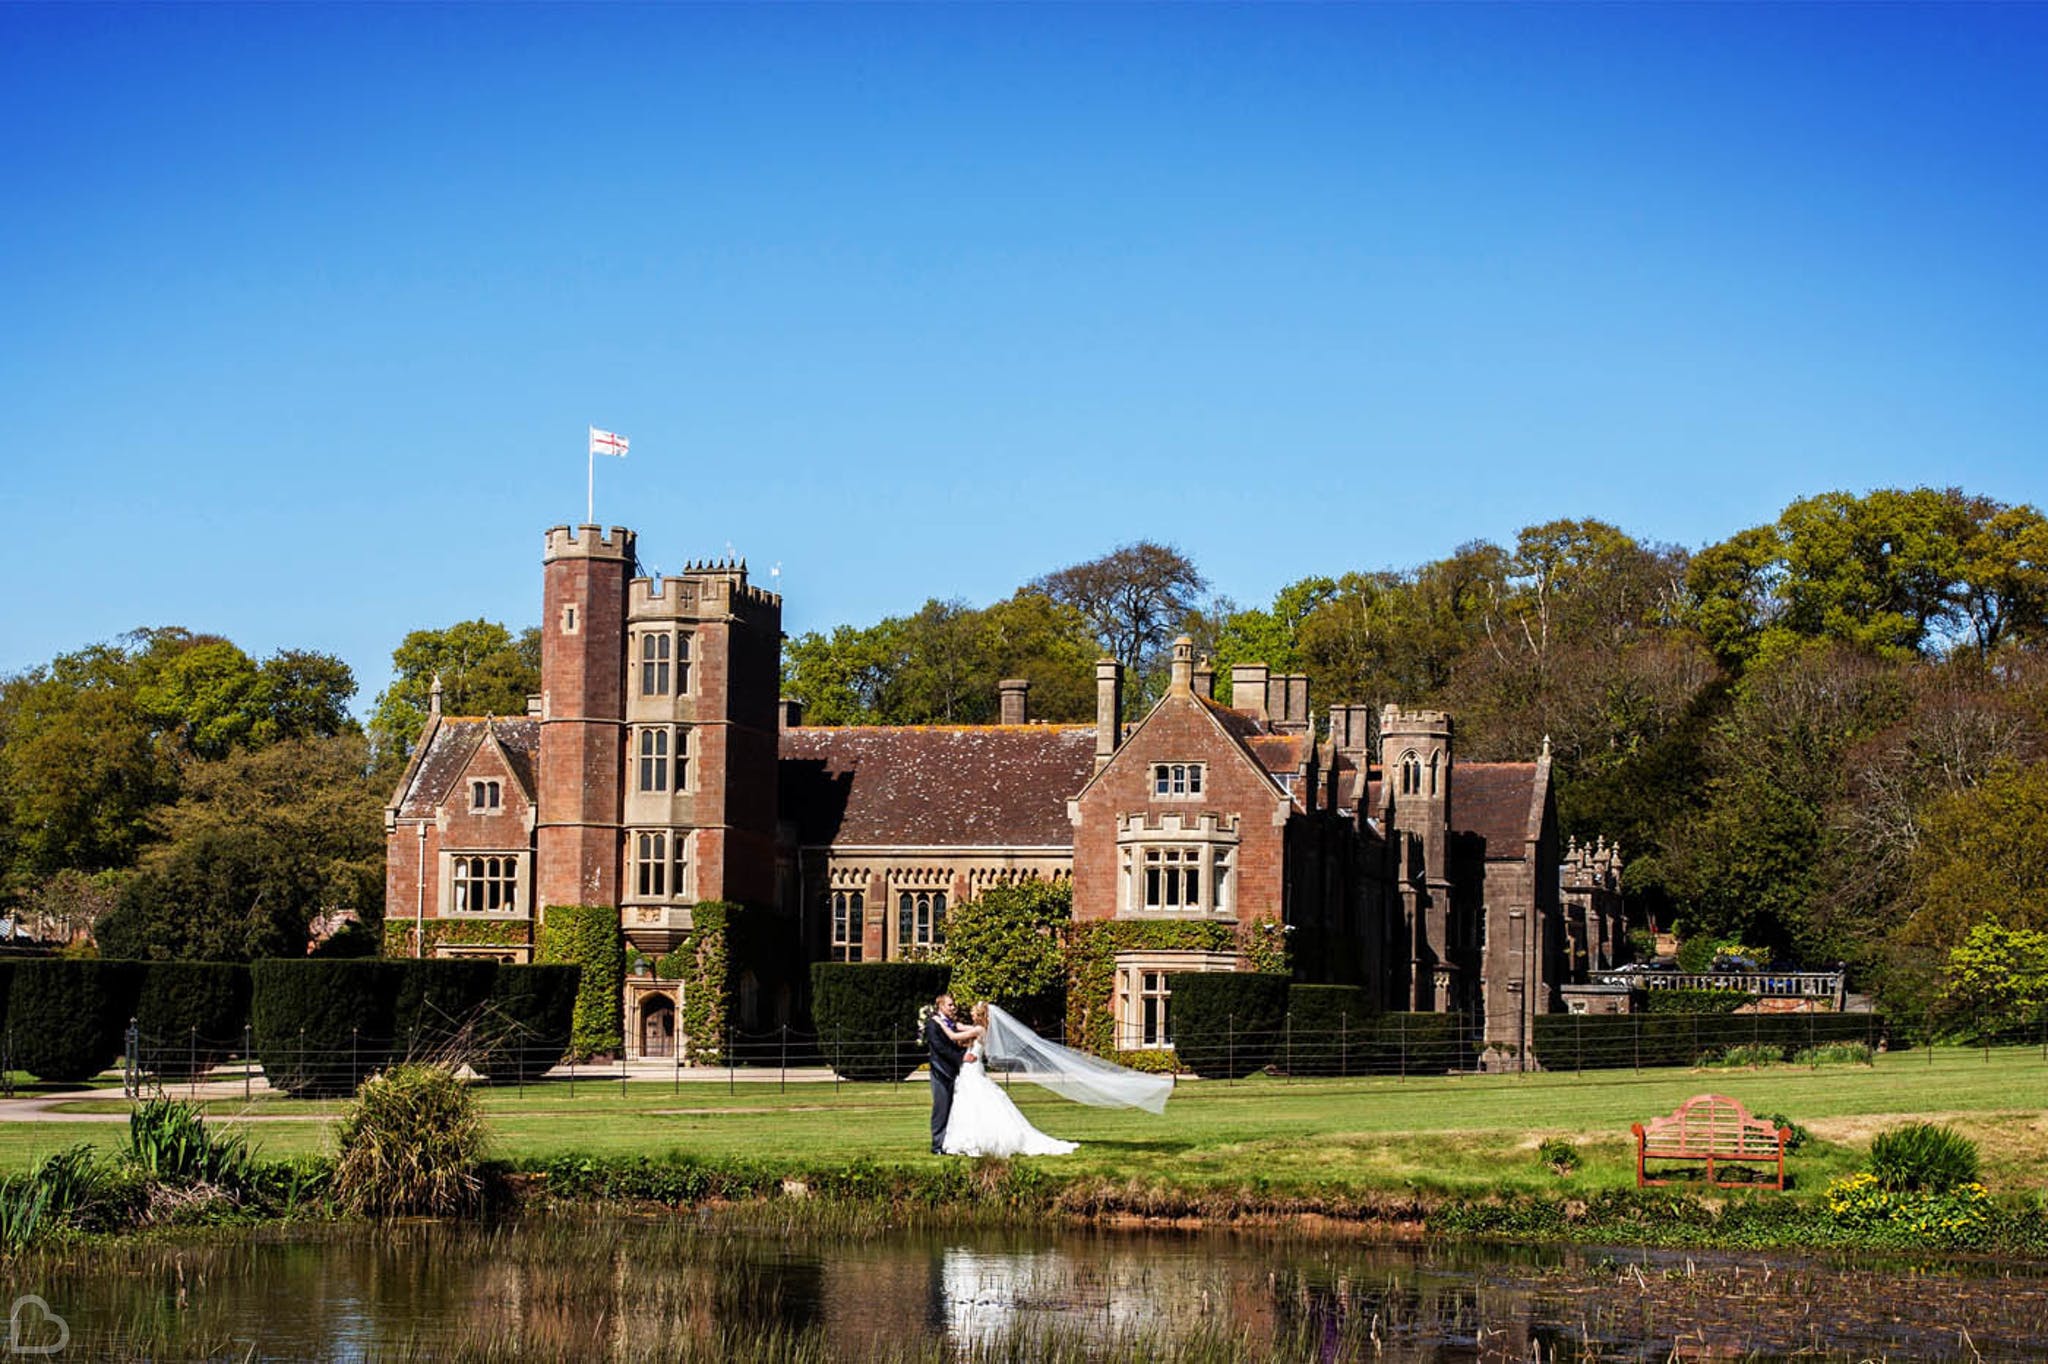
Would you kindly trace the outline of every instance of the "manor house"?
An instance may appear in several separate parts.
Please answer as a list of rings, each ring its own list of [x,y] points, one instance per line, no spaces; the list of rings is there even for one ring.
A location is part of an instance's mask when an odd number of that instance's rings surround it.
[[[652,957],[682,942],[702,901],[741,904],[768,926],[735,974],[732,1020],[756,1032],[803,1019],[808,962],[889,960],[942,945],[949,908],[1021,877],[1072,881],[1075,919],[1219,924],[1200,947],[1149,946],[1118,954],[1110,1009],[1120,1049],[1168,1046],[1168,973],[1246,969],[1259,941],[1282,943],[1297,980],[1363,984],[1385,1008],[1461,1012],[1503,1049],[1523,1047],[1531,1014],[1564,1009],[1568,987],[1616,961],[1623,923],[1613,851],[1560,849],[1548,749],[1523,762],[1475,763],[1456,758],[1452,718],[1441,711],[1335,704],[1315,723],[1306,678],[1238,664],[1225,705],[1187,639],[1175,643],[1168,689],[1141,719],[1126,721],[1123,670],[1107,657],[1097,664],[1098,714],[1090,726],[1034,723],[1026,681],[1004,681],[996,725],[806,727],[798,701],[780,699],[781,601],[734,562],[692,564],[664,580],[638,575],[633,531],[586,526],[548,530],[543,555],[542,688],[521,717],[443,715],[438,696],[387,812],[387,933],[407,951],[528,959],[549,905],[616,905],[625,939]],[[677,981],[629,978],[622,1003],[629,1056],[674,1055],[681,1012]]]

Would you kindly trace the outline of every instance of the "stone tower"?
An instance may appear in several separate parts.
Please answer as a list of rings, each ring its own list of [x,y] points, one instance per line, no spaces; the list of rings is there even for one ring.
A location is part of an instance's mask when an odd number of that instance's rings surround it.
[[[1402,930],[1408,949],[1407,1007],[1423,1010],[1448,1011],[1455,998],[1448,838],[1452,811],[1452,720],[1445,711],[1407,710],[1391,705],[1382,709],[1379,728],[1385,829],[1394,844]]]
[[[648,951],[667,951],[691,928],[690,906],[701,900],[723,900],[764,907],[776,903],[777,756],[780,737],[780,597],[750,584],[743,561],[693,562],[667,579],[635,578],[629,585],[625,636],[627,751],[623,823],[625,834],[622,926],[633,943]]]
[[[546,532],[543,573],[541,734],[536,819],[537,906],[618,903],[620,880],[620,823],[624,766],[625,672],[624,634],[628,581],[635,555],[635,537],[628,529],[558,526]]]

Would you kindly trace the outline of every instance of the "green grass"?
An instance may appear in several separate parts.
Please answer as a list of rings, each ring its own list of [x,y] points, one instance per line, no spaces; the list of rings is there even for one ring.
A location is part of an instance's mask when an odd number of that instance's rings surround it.
[[[1809,1193],[1860,1164],[1871,1134],[1899,1120],[1936,1117],[1981,1143],[1986,1182],[1999,1192],[2048,1189],[2038,1155],[2048,1141],[2048,1062],[2038,1050],[1939,1050],[1880,1056],[1872,1067],[1437,1077],[1409,1079],[1187,1082],[1162,1116],[1078,1107],[1019,1083],[1011,1093],[1040,1127],[1083,1144],[1074,1156],[1044,1162],[1049,1171],[1202,1189],[1254,1185],[1266,1190],[1585,1191],[1633,1184],[1632,1122],[1670,1111],[1685,1098],[1708,1091],[1732,1095],[1757,1114],[1780,1112],[1811,1129],[1817,1141],[1790,1160],[1794,1178]],[[572,1097],[563,1083],[483,1091],[494,1155],[520,1165],[561,1154],[737,1155],[821,1165],[862,1160],[925,1165],[929,1092],[921,1079],[904,1085],[738,1083],[634,1084],[579,1082]],[[245,1103],[239,1097],[206,1104],[210,1119],[288,1118],[240,1124],[266,1157],[329,1149],[334,1105],[268,1097]],[[23,1168],[38,1155],[83,1140],[113,1146],[126,1135],[118,1124],[0,1123],[0,1171]],[[1544,1136],[1567,1136],[1580,1150],[1579,1170],[1563,1180],[1540,1164],[1535,1149]],[[118,1101],[83,1094],[70,1110],[126,1111]]]

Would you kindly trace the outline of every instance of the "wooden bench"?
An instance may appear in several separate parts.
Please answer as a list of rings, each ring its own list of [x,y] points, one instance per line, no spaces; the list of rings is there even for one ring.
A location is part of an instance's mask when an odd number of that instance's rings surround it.
[[[1776,1189],[1783,1191],[1785,1142],[1791,1133],[1751,1116],[1738,1100],[1712,1094],[1697,1096],[1682,1103],[1673,1114],[1631,1125],[1637,1142],[1637,1187],[1668,1184],[1670,1180],[1649,1178],[1644,1164],[1648,1160],[1704,1161],[1707,1181],[1719,1187],[1736,1187],[1736,1183],[1717,1179],[1717,1164],[1776,1164]]]

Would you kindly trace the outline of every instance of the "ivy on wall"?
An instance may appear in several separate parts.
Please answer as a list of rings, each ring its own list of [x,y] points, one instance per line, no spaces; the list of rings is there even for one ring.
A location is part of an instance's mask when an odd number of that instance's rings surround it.
[[[677,947],[653,963],[657,978],[681,982],[681,1018],[687,1062],[694,1065],[718,1065],[723,1063],[731,981],[732,938],[743,912],[739,905],[721,901],[703,901],[693,906],[691,930]]]
[[[1102,1056],[1116,1055],[1114,1032],[1115,959],[1120,953],[1150,951],[1242,952],[1253,970],[1286,972],[1285,928],[1278,924],[1260,920],[1243,926],[1214,922],[1130,920],[1096,920],[1072,924],[1067,937],[1068,984],[1066,1030],[1069,1043]]]
[[[431,956],[435,946],[441,944],[468,946],[528,947],[532,944],[532,926],[524,920],[440,920],[425,920],[424,927],[425,945],[421,955]],[[414,955],[413,932],[416,924],[412,921],[397,923],[386,921],[383,931],[383,956],[390,958],[406,958]]]
[[[622,1051],[623,984],[625,969],[625,947],[617,909],[609,906],[548,906],[540,926],[537,950],[538,961],[576,963],[583,968],[575,1006],[571,1037],[571,1052],[579,1058]]]

